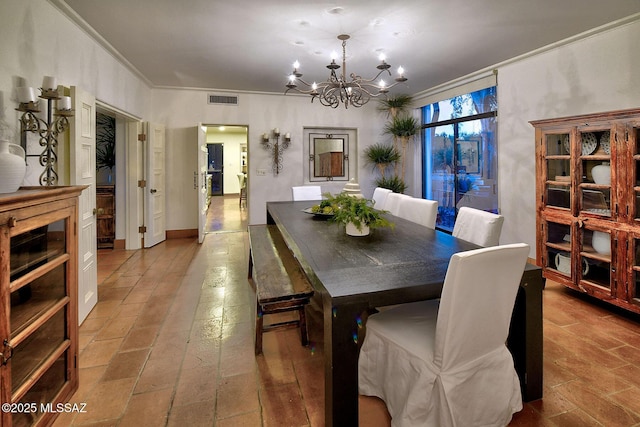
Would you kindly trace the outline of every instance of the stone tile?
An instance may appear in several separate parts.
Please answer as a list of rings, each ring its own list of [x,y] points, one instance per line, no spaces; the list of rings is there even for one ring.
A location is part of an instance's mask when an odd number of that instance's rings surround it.
[[[217,398],[217,402],[216,419],[223,419],[249,412],[255,411],[260,409],[260,402],[258,396],[257,382],[254,373],[249,373],[225,378],[221,379],[218,387]]]
[[[156,391],[133,395],[118,426],[123,427],[158,426],[164,426],[167,421],[171,405],[172,390],[167,389]]]
[[[144,349],[125,352],[118,352],[113,358],[107,368],[101,381],[107,381],[126,378],[137,378],[139,375],[147,359],[149,353],[149,349]]]
[[[168,420],[167,427],[202,426],[214,426],[216,403],[214,399],[213,401],[203,401],[184,406],[173,406]],[[258,424],[250,424],[246,427],[260,426],[259,422]],[[234,426],[240,427],[242,424],[231,424]],[[223,424],[217,423],[216,425],[219,427]]]
[[[134,378],[118,380],[98,383],[94,389],[89,393],[86,399],[86,413],[78,413],[74,422],[80,424],[118,418],[124,413],[132,393],[135,382]]]
[[[87,345],[83,352],[80,355],[79,367],[83,368],[103,365],[107,365],[111,360],[118,350],[122,342],[122,338],[113,339],[98,341],[94,341]]]
[[[263,411],[263,425],[266,427],[277,427],[285,425],[289,425],[304,426],[309,424],[303,400],[299,389],[295,383],[261,389],[260,395],[260,401]]]

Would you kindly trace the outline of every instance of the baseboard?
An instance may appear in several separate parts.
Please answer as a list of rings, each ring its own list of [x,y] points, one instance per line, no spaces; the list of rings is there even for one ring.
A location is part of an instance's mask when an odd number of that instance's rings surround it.
[[[198,229],[185,229],[183,230],[167,230],[166,233],[166,238],[169,239],[176,239],[187,238],[198,237]]]
[[[126,247],[126,240],[124,239],[117,239],[115,240],[114,241],[114,245],[113,249],[115,249],[124,250]]]

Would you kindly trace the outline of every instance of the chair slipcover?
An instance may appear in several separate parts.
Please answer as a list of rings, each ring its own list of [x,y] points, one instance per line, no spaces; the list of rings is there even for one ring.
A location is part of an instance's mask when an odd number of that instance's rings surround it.
[[[316,200],[322,200],[322,194],[321,187],[316,185],[311,185],[309,186],[296,186],[292,187],[293,201]]]
[[[430,228],[435,229],[437,214],[438,202],[436,201],[410,197],[408,198],[400,198],[399,211],[398,216],[408,220]]]
[[[503,216],[472,208],[462,206],[459,210],[452,234],[456,237],[484,247],[498,245],[504,218]]]
[[[529,246],[521,243],[480,249],[454,254],[450,261],[440,299],[404,304],[370,316],[366,325],[366,335],[359,357],[359,389],[361,394],[376,396],[384,400],[392,418],[392,426],[430,426],[435,427],[506,426],[514,413],[522,409],[520,385],[511,354],[505,345],[516,296],[529,251]]]
[[[392,190],[380,187],[376,187],[373,194],[372,199],[374,202],[374,207],[380,210],[384,210],[385,202],[388,194],[392,193]]]
[[[395,216],[399,216],[400,204],[400,200],[404,198],[410,198],[411,196],[399,193],[392,192],[388,194],[385,202],[384,209],[390,213]]]

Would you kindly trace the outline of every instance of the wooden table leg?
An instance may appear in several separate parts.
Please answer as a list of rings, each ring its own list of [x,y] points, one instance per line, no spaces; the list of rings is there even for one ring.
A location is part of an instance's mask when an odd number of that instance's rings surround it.
[[[365,303],[342,305],[325,295],[323,299],[324,325],[325,381],[325,426],[358,426],[358,356],[359,352],[358,339],[358,328],[362,326],[360,315],[369,306]]]
[[[542,290],[544,281],[540,268],[528,268],[523,275],[514,308],[507,345],[514,358],[514,364],[520,379],[523,401],[528,402],[542,398],[543,362]]]

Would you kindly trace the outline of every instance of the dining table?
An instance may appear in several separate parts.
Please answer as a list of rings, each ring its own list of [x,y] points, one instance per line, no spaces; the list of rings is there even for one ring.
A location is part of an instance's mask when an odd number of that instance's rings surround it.
[[[367,236],[355,237],[346,235],[344,227],[327,219],[325,215],[313,215],[308,208],[320,201],[267,202],[267,223],[274,225],[322,301],[322,311],[324,338],[325,426],[358,426],[358,358],[361,341],[361,329],[365,327],[365,314],[374,308],[440,297],[450,258],[455,253],[479,248],[475,244],[456,238],[445,232],[429,228],[389,214],[384,214],[395,226],[375,229]],[[528,263],[524,269],[512,316],[507,345],[514,358],[514,364],[519,377],[524,402],[542,398],[542,300],[543,280],[540,268]]]

